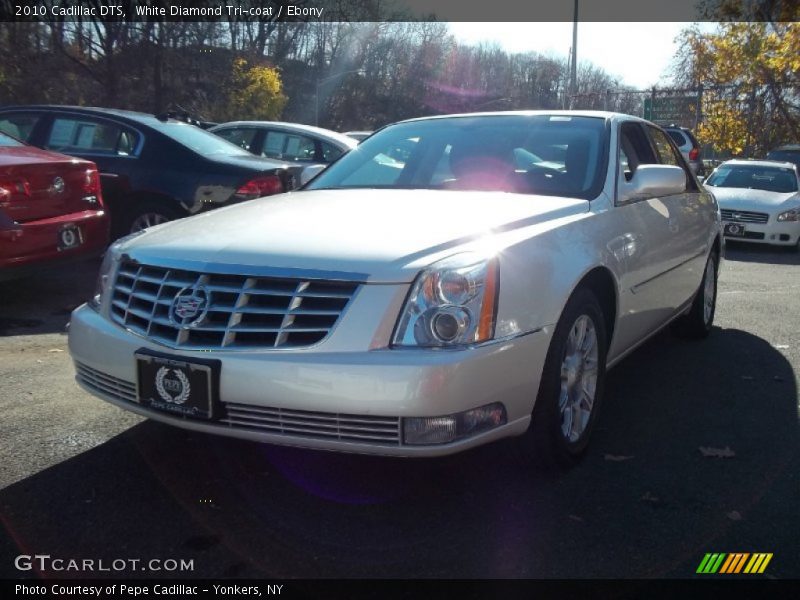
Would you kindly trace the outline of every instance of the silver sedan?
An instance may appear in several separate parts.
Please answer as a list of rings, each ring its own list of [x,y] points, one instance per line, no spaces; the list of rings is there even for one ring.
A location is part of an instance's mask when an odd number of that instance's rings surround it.
[[[388,126],[356,147],[298,192],[252,201],[154,228],[115,244],[106,255],[93,300],[73,312],[69,341],[79,384],[100,398],[141,415],[192,430],[278,444],[395,456],[432,456],[452,453],[509,436],[519,436],[525,450],[548,465],[571,465],[584,454],[602,401],[606,371],[648,338],[673,322],[686,337],[705,337],[712,329],[723,240],[716,200],[696,182],[673,142],[660,127],[627,115],[589,112],[520,112],[423,118]]]

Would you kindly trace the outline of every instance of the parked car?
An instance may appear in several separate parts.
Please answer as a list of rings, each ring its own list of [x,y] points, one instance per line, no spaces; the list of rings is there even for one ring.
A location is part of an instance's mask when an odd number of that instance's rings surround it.
[[[536,111],[422,118],[387,126],[324,171],[302,190],[156,227],[113,245],[104,264],[95,297],[73,313],[69,342],[80,385],[102,399],[136,413],[191,430],[286,445],[383,455],[426,456],[449,454],[508,436],[520,436],[529,453],[547,464],[574,464],[586,449],[602,399],[607,369],[671,322],[685,335],[704,338],[712,329],[723,240],[715,197],[699,187],[664,130],[638,118],[614,113]],[[515,164],[517,148],[550,160],[563,155],[561,168]],[[411,149],[406,161],[385,158],[397,146]]]
[[[779,147],[769,152],[766,157],[767,160],[784,161],[791,162],[800,170],[800,144],[791,144]]]
[[[303,124],[263,121],[237,121],[211,127],[210,131],[251,153],[257,155],[306,166],[317,165],[327,165],[349,151],[358,144],[353,139],[333,131]]]
[[[720,206],[725,236],[736,240],[785,246],[796,246],[800,251],[800,198],[797,166],[788,162],[757,160],[730,160],[719,166],[705,182],[712,191]]]
[[[37,149],[0,132],[0,281],[27,274],[32,270],[62,262],[87,258],[100,254],[108,244],[108,217],[104,208],[97,168],[95,163]]]
[[[370,131],[349,131],[342,134],[356,140],[359,143],[369,137],[374,132]]]
[[[112,219],[114,237],[160,223],[240,201],[283,192],[292,188],[300,170],[284,162],[258,158],[206,131],[180,120],[127,111],[108,109],[42,105],[38,106],[17,106],[0,108],[0,130],[38,147],[93,160],[99,167],[103,194]]]
[[[668,126],[663,128],[673,140],[678,147],[693,173],[697,176],[704,177],[706,173],[703,162],[700,157],[701,151],[700,146],[696,138],[690,129],[684,127],[672,126]]]

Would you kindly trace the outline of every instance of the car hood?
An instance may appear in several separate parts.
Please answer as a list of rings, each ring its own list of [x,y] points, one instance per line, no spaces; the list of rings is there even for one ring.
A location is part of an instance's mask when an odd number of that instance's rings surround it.
[[[709,186],[708,189],[712,191],[719,204],[721,209],[740,210],[760,212],[772,212],[776,209],[782,208],[787,204],[793,204],[790,200],[799,198],[797,192],[783,193],[752,189],[713,187]],[[792,207],[787,205],[787,209]]]
[[[250,201],[155,227],[123,245],[120,250],[140,262],[165,265],[191,263],[187,268],[214,271],[256,272],[313,271],[320,277],[340,277],[375,282],[408,282],[431,260],[454,253],[494,233],[528,226],[552,219],[589,212],[589,201],[575,199],[490,192],[471,192],[361,189],[304,191]]]

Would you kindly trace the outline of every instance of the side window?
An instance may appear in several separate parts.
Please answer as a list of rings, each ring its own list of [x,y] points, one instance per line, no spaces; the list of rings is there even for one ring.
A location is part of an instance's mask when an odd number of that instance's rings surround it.
[[[287,161],[301,161],[310,162],[316,160],[316,145],[313,139],[305,136],[290,133],[275,131],[268,131],[265,140],[262,155],[270,158],[274,158]]]
[[[667,132],[670,137],[676,143],[678,147],[682,147],[686,144],[686,140],[683,133],[678,131],[672,130],[668,130]]]
[[[323,156],[323,161],[327,163],[332,162],[340,157],[345,151],[333,145],[323,141],[320,142]]]
[[[683,166],[678,156],[676,151],[670,142],[666,134],[662,131],[653,127],[648,127],[650,135],[660,159],[660,163],[677,166]]]
[[[231,128],[214,132],[219,136],[249,152],[255,152],[254,143],[258,130],[253,128]]]
[[[620,166],[620,170],[626,181],[630,181],[639,165],[642,164],[657,164],[658,160],[650,143],[640,125],[634,122],[622,123],[620,130],[619,151],[618,159]]]
[[[0,131],[23,141],[29,141],[35,126],[41,118],[40,115],[25,113],[17,113],[8,116],[0,117]]]
[[[625,177],[626,181],[630,181],[632,174],[632,169],[631,165],[633,161],[628,157],[628,154],[622,144],[620,144],[619,155],[619,161],[621,170]]]
[[[114,123],[78,118],[67,117],[54,119],[49,136],[45,144],[45,148],[67,153],[78,152],[123,156],[132,155],[138,143],[138,134]]]

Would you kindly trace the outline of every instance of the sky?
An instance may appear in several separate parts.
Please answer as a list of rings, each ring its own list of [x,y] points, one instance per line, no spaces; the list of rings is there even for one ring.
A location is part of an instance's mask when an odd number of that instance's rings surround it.
[[[689,27],[691,23],[660,22],[654,23],[632,22],[584,22],[578,24],[578,63],[588,61],[617,77],[620,84],[626,84],[639,89],[647,89],[655,85],[668,85],[671,77],[670,68],[672,59],[678,49],[675,39],[684,28]],[[449,26],[452,33],[459,41],[469,44],[484,42],[495,42],[509,52],[520,52],[533,51],[546,55],[567,58],[572,44],[572,22],[524,23],[502,23],[450,22]],[[712,31],[716,25],[712,23],[700,23],[701,31]]]

